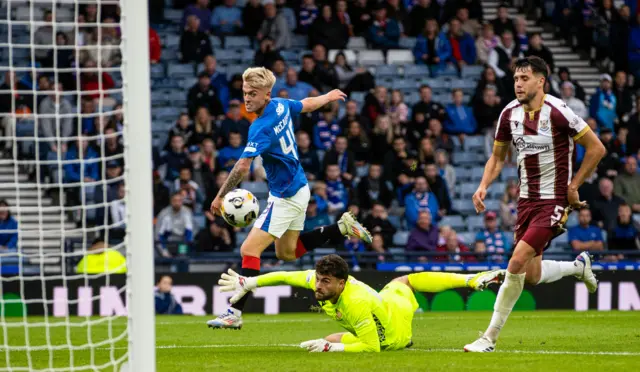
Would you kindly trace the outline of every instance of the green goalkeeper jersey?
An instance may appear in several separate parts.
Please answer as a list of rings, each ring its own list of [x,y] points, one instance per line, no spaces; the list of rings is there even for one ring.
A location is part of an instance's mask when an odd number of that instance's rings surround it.
[[[368,285],[349,276],[342,293],[335,305],[329,301],[319,301],[320,305],[327,315],[338,322],[344,328],[355,337],[343,337],[342,341],[345,345],[344,352],[352,352],[375,351],[404,348],[410,340],[411,332],[411,324],[405,321],[406,317],[399,313],[406,309],[400,309],[398,304],[390,303],[391,296],[383,296]],[[315,270],[293,272],[275,272],[262,275],[257,278],[258,287],[280,285],[284,284],[315,290],[315,283],[316,279]],[[394,310],[398,312],[394,320]]]

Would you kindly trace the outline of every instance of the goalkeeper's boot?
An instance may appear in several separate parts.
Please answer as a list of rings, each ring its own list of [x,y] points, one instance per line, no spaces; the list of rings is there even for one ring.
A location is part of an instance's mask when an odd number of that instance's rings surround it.
[[[494,270],[492,271],[486,271],[478,273],[474,275],[469,275],[467,282],[467,287],[471,288],[477,291],[481,291],[488,287],[491,283],[501,284],[504,280],[506,270]]]
[[[368,244],[372,244],[372,237],[369,231],[363,226],[357,220],[354,215],[350,212],[345,212],[338,221],[338,223],[340,230],[343,235],[351,237],[355,237],[363,241]]]
[[[483,335],[478,339],[472,343],[464,346],[464,352],[494,352],[496,343],[490,340],[490,339]]]
[[[243,324],[242,320],[241,313],[235,309],[229,308],[226,313],[223,314],[214,319],[207,321],[208,328],[219,329],[241,329]]]
[[[584,282],[587,288],[589,293],[595,293],[598,287],[598,282],[592,270],[592,257],[586,252],[582,252],[575,258],[574,265],[582,268],[581,273],[575,277],[583,282]]]

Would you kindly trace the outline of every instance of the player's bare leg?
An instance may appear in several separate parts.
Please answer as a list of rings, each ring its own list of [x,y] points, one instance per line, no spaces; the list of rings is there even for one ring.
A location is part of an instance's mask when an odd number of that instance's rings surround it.
[[[274,236],[258,228],[252,228],[247,238],[241,245],[242,267],[242,275],[246,277],[251,277],[259,275],[260,269],[260,257],[263,251],[273,243],[275,239]],[[242,328],[242,313],[245,304],[248,298],[248,293],[238,301],[223,314],[214,319],[207,321],[207,325],[211,328],[238,329]]]
[[[296,254],[296,246],[300,236],[301,231],[295,230],[287,230],[280,238],[275,240],[275,249],[277,258],[281,260],[288,261],[293,261],[297,259]]]
[[[538,256],[529,262],[526,271],[526,281],[528,284],[535,285],[554,282],[568,276],[573,276],[584,282],[589,292],[593,293],[597,290],[598,284],[595,275],[591,269],[592,261],[591,257],[587,252],[583,252],[578,255],[574,261],[564,261],[542,260],[542,256]]]

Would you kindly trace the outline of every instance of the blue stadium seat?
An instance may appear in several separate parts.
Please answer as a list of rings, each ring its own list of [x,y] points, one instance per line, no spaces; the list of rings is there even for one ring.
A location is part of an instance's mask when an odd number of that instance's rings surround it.
[[[252,49],[251,41],[248,37],[244,36],[227,36],[224,41],[225,49]]]
[[[150,67],[150,77],[153,79],[165,78],[165,69],[163,64],[159,63],[158,64],[152,65]]]
[[[240,231],[236,233],[236,241],[238,246],[241,245],[242,242],[247,239],[248,235],[248,231]]]
[[[364,101],[366,94],[365,92],[352,92],[350,96],[350,98],[360,104],[362,104]]]
[[[461,77],[464,79],[468,79],[479,80],[484,69],[484,66],[468,65],[470,66],[466,66],[462,67],[461,72]]]
[[[500,204],[499,200],[491,199],[486,199],[484,202],[486,210],[489,211],[491,211],[498,212],[500,208]]]
[[[242,182],[241,187],[253,193],[259,200],[268,198],[269,192],[268,188],[265,182],[259,182]]]
[[[518,177],[518,171],[516,167],[506,167],[502,169],[501,176],[501,180],[503,181],[507,181],[510,179],[517,179]]]
[[[175,120],[177,117],[178,112],[175,108],[171,107],[164,107],[162,108],[156,108],[152,109],[152,113],[154,121],[155,120]]]
[[[471,246],[476,243],[475,242],[476,233],[472,232],[460,232],[459,231],[458,236],[461,240],[462,238],[462,242],[469,246]]]
[[[153,79],[152,82],[151,87],[154,89],[175,89],[179,88],[179,86],[178,82],[173,79],[166,78],[164,79]]]
[[[419,92],[415,91],[413,92],[406,92],[404,96],[404,102],[410,107],[411,107],[420,101],[421,99]],[[410,117],[411,116],[411,112],[410,111],[409,116]]]
[[[455,153],[452,160],[454,164],[459,165],[475,165],[478,163],[477,154],[473,154],[464,152],[458,152],[460,153]]]
[[[400,248],[392,247],[394,248],[389,248],[388,251],[392,258],[392,260],[399,262],[403,262],[407,261],[405,252],[405,248]]]
[[[290,50],[284,50],[280,52],[280,54],[286,62],[291,62],[289,61],[297,62],[298,60],[298,53]]]
[[[394,234],[393,239],[393,245],[397,247],[405,247],[408,241],[409,236],[409,232],[407,231],[399,231]]]
[[[230,81],[235,74],[241,74],[246,70],[247,66],[245,65],[233,65],[226,68],[227,79]]]
[[[400,49],[387,50],[387,64],[395,64],[399,65],[412,64],[415,62],[413,54],[410,50]]]
[[[566,223],[566,226],[569,227],[577,226],[579,224],[578,217],[578,212],[573,212],[569,214],[568,219]]]
[[[193,64],[169,64],[167,71],[167,76],[173,79],[186,78],[191,78],[195,76],[195,72]]]
[[[480,135],[476,136],[466,136],[465,139],[463,147],[464,151],[467,151],[484,152],[485,141],[485,137]]]
[[[484,172],[484,168],[480,167],[475,167],[471,169],[471,176],[472,182],[478,182],[482,179]]]
[[[463,219],[462,216],[456,215],[452,215],[450,216],[444,216],[438,223],[439,226],[444,226],[448,225],[449,226],[453,229],[457,231],[461,230],[465,228],[465,224]]]
[[[243,63],[248,64],[253,64],[253,63],[255,59],[255,51],[254,51],[250,49],[246,49],[241,51],[240,52],[240,58]]]
[[[551,245],[549,249],[550,252],[560,252],[569,251],[570,247],[568,239],[568,233],[565,232],[554,239],[551,243]]]
[[[459,212],[464,215],[467,215],[471,213],[475,213],[475,209],[471,199],[457,199],[453,200],[453,209]]]
[[[183,91],[179,90],[172,90],[168,92],[168,98],[171,103],[175,106],[182,106],[182,107],[186,106],[187,99],[186,96],[187,93]]]
[[[241,54],[234,50],[221,49],[219,49],[215,51],[215,56],[219,64],[233,64],[239,62],[241,59]]]
[[[164,41],[164,45],[163,45],[165,49],[175,49],[179,48],[180,42],[180,36],[175,34],[169,34],[171,35],[167,35],[166,39]]]
[[[455,167],[456,181],[458,182],[471,180],[471,170],[467,168],[463,167]]]
[[[335,254],[336,250],[333,248],[317,248],[313,251],[314,257],[314,261],[316,262],[320,260],[323,257],[330,254]]]
[[[183,11],[182,10],[174,9],[169,9],[165,8],[164,12],[164,16],[166,20],[170,21],[173,23],[180,23],[182,19],[183,15]]]
[[[402,220],[399,216],[395,215],[388,215],[388,221],[397,229],[401,229],[402,225]]]
[[[215,50],[221,48],[222,48],[222,43],[220,38],[214,35],[212,35],[211,37],[210,35],[210,40],[212,47]]]
[[[388,78],[393,79],[398,77],[398,67],[394,65],[380,65],[375,67],[375,74],[376,80],[379,79],[383,79]]]
[[[363,37],[350,37],[347,45],[347,49],[354,50],[362,50],[367,49],[366,39]]]
[[[397,80],[393,80],[392,87],[393,89],[397,89],[403,91],[416,91],[418,88],[418,84],[415,80],[407,79],[399,79]]]
[[[291,48],[294,49],[303,49],[308,47],[308,37],[304,35],[299,35],[295,34],[297,35],[293,35],[291,42]]]
[[[477,189],[477,183],[462,183],[460,186],[459,192],[459,196],[462,198],[467,198],[472,197],[473,193],[474,194]]]
[[[399,46],[404,49],[413,49],[416,43],[416,38],[412,37],[401,37],[399,41]]]
[[[359,53],[358,57],[358,61],[360,65],[367,66],[379,66],[385,63],[385,59],[382,51],[378,50],[364,50]]]
[[[505,191],[506,183],[502,182],[494,182],[490,187],[488,191],[489,195],[493,198],[497,199],[501,199],[504,194]]]
[[[458,72],[457,68],[452,65],[448,65],[444,70],[438,71],[436,72],[436,76],[441,77],[456,77],[458,76]]]
[[[475,232],[483,230],[485,226],[484,223],[484,216],[472,215],[474,216],[469,216],[466,220],[466,224],[469,228],[470,231],[474,231]]]
[[[168,100],[167,97],[166,93],[163,91],[152,91],[151,94],[151,100],[152,106],[162,106],[166,104]]]
[[[425,65],[407,65],[404,69],[404,77],[410,79],[422,79],[428,77],[430,73],[428,67]]]
[[[194,78],[189,78],[183,79],[179,81],[178,82],[179,87],[183,89],[189,89],[198,82],[196,77],[192,77]]]

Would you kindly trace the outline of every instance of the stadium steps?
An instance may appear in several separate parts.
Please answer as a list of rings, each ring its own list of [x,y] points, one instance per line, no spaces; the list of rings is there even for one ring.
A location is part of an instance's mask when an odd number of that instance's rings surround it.
[[[591,66],[590,61],[584,59],[577,53],[573,51],[570,47],[566,46],[563,40],[556,39],[552,32],[547,32],[541,27],[537,25],[535,21],[531,20],[527,20],[527,30],[529,33],[540,32],[545,44],[552,52],[555,60],[556,68],[563,67],[567,67],[571,73],[572,78],[578,81],[585,90],[587,97],[587,101],[600,84],[599,79],[600,73],[596,67]],[[486,19],[491,20],[496,18],[499,1],[482,1],[483,11]],[[517,9],[511,7],[508,12],[512,18],[521,17],[526,17],[524,13],[519,13]]]
[[[77,230],[75,224],[67,221],[66,214],[59,205],[54,204],[53,200],[43,191],[51,185],[37,184],[30,181],[28,175],[20,170],[12,159],[3,159],[0,163],[0,198],[8,202],[12,215],[18,222],[19,229],[18,238],[19,251],[25,254],[27,263],[35,265],[41,265],[46,273],[60,272],[61,268],[60,256],[64,249],[63,237],[72,237],[81,236]]]

